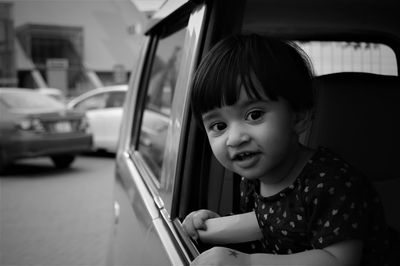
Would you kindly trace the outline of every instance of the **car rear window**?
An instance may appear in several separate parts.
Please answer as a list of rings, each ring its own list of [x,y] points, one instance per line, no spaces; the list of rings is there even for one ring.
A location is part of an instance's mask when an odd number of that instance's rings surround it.
[[[27,108],[32,109],[55,108],[62,108],[63,104],[52,98],[48,96],[33,92],[0,92],[0,100],[6,107],[10,108],[19,109],[23,109]]]
[[[393,50],[387,45],[379,43],[355,42],[329,41],[298,41],[297,44],[307,53],[311,60],[313,65],[315,74],[320,75],[328,74],[338,72],[363,72],[387,75],[397,75],[398,71],[397,66],[396,56]]]

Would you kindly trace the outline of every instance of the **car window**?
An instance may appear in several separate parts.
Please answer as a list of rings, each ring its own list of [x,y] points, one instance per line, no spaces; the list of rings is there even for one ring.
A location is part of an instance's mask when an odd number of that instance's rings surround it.
[[[329,41],[298,41],[297,43],[308,55],[312,62],[314,69],[316,75],[320,75],[338,72],[363,72],[388,75],[397,75],[398,70],[397,65],[396,56],[393,50],[387,45],[379,43],[355,42]]]
[[[75,105],[75,109],[83,111],[99,109],[105,108],[106,105],[107,95],[108,94],[102,93],[86,98],[88,99],[83,100],[77,104]]]
[[[383,42],[376,42],[358,41],[363,39],[359,36],[353,37],[354,41],[348,36],[339,35],[337,41],[333,36],[329,36],[329,41],[320,41],[327,35],[315,36],[306,36],[301,40],[296,40],[296,36],[291,30],[303,25],[289,25],[287,29],[283,30],[279,33],[273,32],[275,36],[295,43],[300,46],[309,57],[312,63],[314,71],[317,76],[327,74],[339,72],[362,72],[398,76],[398,64],[394,50],[387,44]],[[198,172],[203,171],[209,167],[209,173],[205,172],[200,176],[208,182],[203,188],[201,184],[195,183],[191,185],[199,188],[198,191],[190,192],[199,196],[197,198],[193,198],[193,202],[198,201],[199,208],[205,208],[213,210],[223,214],[228,214],[238,208],[239,204],[239,197],[231,191],[238,191],[240,182],[240,178],[236,176],[232,173],[222,168],[212,155],[208,155],[211,157],[210,163],[201,169],[197,169]],[[267,7],[280,8],[282,6],[268,4],[268,1],[247,1],[241,31],[244,33],[271,34],[271,28],[278,27],[275,25],[270,26],[268,16],[273,17],[273,10],[268,11]],[[180,216],[185,217],[188,211],[183,207]],[[191,172],[192,176],[197,176],[195,172]],[[197,149],[196,153],[200,154],[200,149]],[[345,42],[340,37],[347,38]],[[191,212],[190,205],[188,202],[188,208]]]
[[[140,128],[140,133],[138,150],[146,162],[156,178],[159,180],[162,166],[168,128],[170,121],[170,114],[172,102],[180,60],[180,54],[185,35],[185,28],[159,40],[156,49],[153,62],[151,69],[142,121]]]
[[[48,96],[37,93],[31,92],[21,93],[23,92],[16,92],[14,93],[0,93],[0,101],[2,101],[4,105],[10,108],[22,109],[23,108],[31,108],[35,109],[40,108],[63,108],[64,106],[62,103]]]
[[[398,75],[398,64],[396,55],[397,51],[390,46],[395,47],[391,37],[382,32],[374,32],[369,28],[364,32],[352,32],[346,24],[336,23],[336,26],[332,28],[331,20],[338,18],[331,17],[327,17],[323,20],[318,19],[319,14],[313,11],[310,3],[305,3],[298,7],[298,11],[291,13],[287,13],[287,17],[292,17],[295,19],[288,19],[277,17],[284,12],[284,5],[268,1],[246,1],[242,26],[241,31],[245,33],[249,33],[253,32],[261,34],[273,35],[297,43],[307,54],[310,58],[316,75],[321,75],[339,72],[361,72],[388,75]],[[311,32],[303,34],[304,28],[309,28],[316,20],[320,21],[320,24],[315,26]],[[333,4],[331,8],[338,8],[342,4]],[[325,13],[326,16],[333,16],[334,12]],[[297,19],[298,14],[302,14],[301,19]],[[298,35],[302,36],[300,40],[296,40]],[[285,24],[280,24],[281,20],[285,20]],[[358,13],[353,16],[359,16],[363,14]],[[343,10],[344,14],[349,10]],[[275,29],[279,29],[278,33]]]
[[[122,91],[119,91],[115,92],[110,92],[107,98],[105,107],[107,108],[111,108],[122,107],[124,103],[126,93]]]

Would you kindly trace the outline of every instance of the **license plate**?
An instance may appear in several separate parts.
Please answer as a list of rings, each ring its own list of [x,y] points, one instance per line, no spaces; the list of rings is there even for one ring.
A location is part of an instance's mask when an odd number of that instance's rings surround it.
[[[71,124],[68,122],[57,122],[59,123],[55,123],[54,127],[55,131],[56,132],[60,133],[71,132],[72,130]]]

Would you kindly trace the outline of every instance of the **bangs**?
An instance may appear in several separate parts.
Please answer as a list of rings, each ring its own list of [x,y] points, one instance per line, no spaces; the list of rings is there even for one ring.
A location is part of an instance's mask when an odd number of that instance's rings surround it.
[[[281,98],[287,100],[294,111],[309,110],[313,107],[312,69],[305,53],[299,48],[293,44],[282,42],[282,41],[253,34],[248,36],[234,35],[225,39],[212,48],[202,61],[194,76],[191,94],[191,106],[195,117],[200,121],[203,114],[220,107],[234,105],[239,99],[242,89],[252,99],[277,101]]]
[[[240,40],[233,40],[234,45],[229,49],[222,52],[218,51],[218,46],[210,53],[205,58],[196,73],[193,81],[192,94],[192,107],[196,116],[199,117],[203,114],[211,110],[225,106],[234,105],[238,100],[243,89],[249,98],[260,99],[267,97],[271,100],[277,100],[278,98],[271,83],[271,79],[266,76],[271,73],[271,69],[267,69],[266,64],[260,63],[261,61],[267,62],[271,60],[260,53],[260,50],[265,52],[265,48],[257,47],[252,47],[247,43],[240,42]],[[257,82],[262,85],[256,86]],[[219,56],[213,55],[218,54]]]

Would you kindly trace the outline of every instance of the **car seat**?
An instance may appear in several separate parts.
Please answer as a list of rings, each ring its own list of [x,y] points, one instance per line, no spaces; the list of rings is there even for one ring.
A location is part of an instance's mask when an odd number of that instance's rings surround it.
[[[400,175],[399,171],[400,133],[400,84],[399,77],[365,73],[343,72],[319,76],[315,78],[316,100],[316,106],[315,115],[309,132],[305,139],[306,143],[312,147],[324,146],[331,149],[360,170],[371,179],[381,197],[385,210],[387,221],[396,231],[400,232],[400,212],[397,204],[400,200]]]

